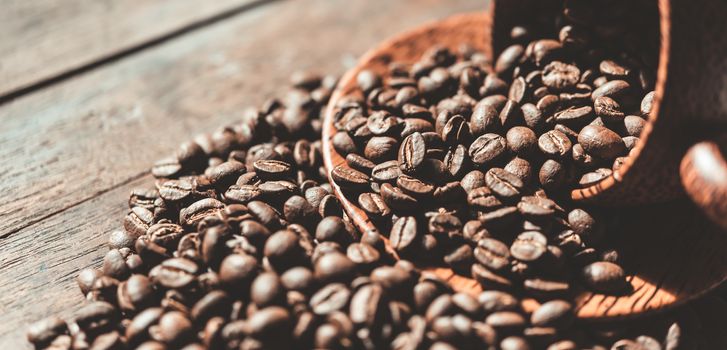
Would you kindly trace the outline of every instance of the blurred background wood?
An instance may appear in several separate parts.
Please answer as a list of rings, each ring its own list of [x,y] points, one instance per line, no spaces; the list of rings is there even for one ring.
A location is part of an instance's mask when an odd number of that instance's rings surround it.
[[[62,1],[24,0],[11,0],[3,3],[3,9],[0,13],[0,97],[79,68],[95,63],[136,47],[140,47],[221,14],[233,13],[259,1],[251,0],[226,0],[206,1],[184,0],[151,1],[141,0],[66,0]]]

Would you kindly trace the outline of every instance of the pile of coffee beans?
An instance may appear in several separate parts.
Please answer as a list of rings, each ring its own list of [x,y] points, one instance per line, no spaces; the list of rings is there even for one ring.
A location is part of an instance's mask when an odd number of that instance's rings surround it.
[[[568,299],[551,298],[530,314],[524,310],[516,293],[491,288],[476,296],[455,292],[444,281],[421,272],[409,261],[397,260],[378,233],[358,233],[341,209],[322,168],[320,146],[321,113],[336,79],[297,74],[293,80],[295,87],[283,100],[271,100],[259,109],[246,112],[243,121],[182,144],[175,156],[158,162],[152,171],[157,179],[154,187],[133,190],[129,199],[129,212],[123,221],[124,230],[112,231],[101,269],[84,269],[76,281],[88,301],[69,322],[53,316],[31,325],[27,339],[39,349],[383,349],[574,349],[579,348],[608,349],[673,349],[683,341],[677,323],[657,338],[646,335],[618,340],[625,333],[574,327],[574,309]],[[475,253],[491,265],[507,262],[508,251],[495,241],[484,241]],[[541,239],[534,233],[520,237],[522,247],[513,249],[515,256],[532,255],[530,244]],[[568,216],[578,230],[589,230],[588,214],[577,211]],[[406,218],[391,235],[401,235],[399,249],[412,224]],[[470,234],[485,230],[469,227]]]
[[[581,42],[580,30],[564,29],[561,41],[536,42],[528,47],[510,48],[497,60],[496,73],[488,73],[488,58],[467,48],[458,54],[436,47],[411,67],[394,63],[388,81],[368,71],[357,77],[366,100],[349,100],[339,108],[334,145],[351,166],[333,169],[332,176],[382,228],[380,232],[358,232],[343,210],[322,167],[321,140],[322,113],[337,79],[302,73],[292,76],[293,87],[286,96],[245,112],[240,121],[182,144],[174,156],[161,160],[152,169],[155,186],[132,191],[122,229],[111,233],[102,267],[82,270],[76,281],[87,301],[71,321],[52,316],[30,326],[27,336],[37,349],[487,349],[517,350],[540,349],[677,349],[685,343],[677,323],[651,336],[576,325],[571,283],[577,280],[594,290],[609,293],[629,291],[616,251],[604,248],[605,220],[590,212],[560,204],[553,191],[569,183],[574,168],[606,174],[599,166],[624,155],[627,146],[612,146],[610,133],[624,131],[612,124],[631,107],[622,84],[633,84],[632,65],[601,64],[602,70],[590,70],[568,45]],[[411,262],[444,263],[479,280],[485,290],[477,296],[455,291],[438,277],[422,272]],[[522,307],[525,295],[541,302],[533,312]],[[529,36],[525,28],[514,30],[514,41]],[[585,105],[600,88],[594,107]],[[584,112],[586,107],[595,109],[597,117]]]
[[[337,102],[335,120],[337,131],[331,141],[334,148],[347,162],[332,170],[332,179],[388,237],[394,250],[401,258],[448,266],[459,273],[473,277],[487,289],[526,290],[528,294],[542,298],[567,297],[573,290],[573,280],[601,293],[626,293],[630,287],[618,262],[618,253],[603,245],[608,223],[594,212],[573,206],[566,197],[571,186],[592,184],[611,174],[635,145],[652,105],[650,70],[620,46],[604,48],[596,33],[570,18],[579,12],[566,7],[558,22],[562,24],[552,37],[520,26],[512,30],[512,45],[506,48],[492,66],[485,55],[468,47],[455,52],[443,47],[433,47],[412,65],[394,61],[383,76],[366,69],[357,75],[358,91]]]

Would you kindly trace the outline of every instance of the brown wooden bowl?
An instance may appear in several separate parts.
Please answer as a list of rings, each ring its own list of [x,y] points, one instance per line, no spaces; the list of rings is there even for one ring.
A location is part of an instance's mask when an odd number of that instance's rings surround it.
[[[633,42],[638,43],[649,63],[656,68],[655,96],[652,111],[637,145],[621,167],[610,176],[592,186],[572,190],[571,196],[574,200],[614,206],[635,205],[669,201],[683,196],[685,191],[680,180],[679,163],[689,147],[703,138],[705,128],[720,128],[724,131],[727,127],[727,64],[724,56],[727,46],[727,22],[723,19],[727,11],[727,0],[701,0],[698,5],[690,1],[672,0],[620,0],[631,7],[620,23],[633,37]],[[491,11],[494,21],[492,28],[492,45],[495,58],[506,47],[511,28],[518,24],[536,23],[541,18],[552,18],[562,11],[563,0],[491,0]],[[605,10],[600,3],[594,8],[593,17],[599,17],[598,12]],[[699,192],[705,189],[687,189],[688,192]],[[719,209],[704,208],[707,212]],[[721,188],[720,192],[727,192],[727,188]]]
[[[611,296],[585,291],[580,292],[576,299],[578,317],[585,319],[604,319],[624,317],[681,303],[696,297],[715,287],[727,278],[727,256],[722,251],[727,245],[727,235],[721,234],[719,229],[703,218],[702,213],[687,203],[674,203],[613,213],[623,218],[622,231],[612,233],[614,241],[621,242],[619,249],[623,255],[625,268],[632,273],[628,278],[633,288],[633,293],[621,296]],[[324,162],[336,196],[340,199],[347,214],[362,232],[379,230],[354,202],[347,199],[339,187],[331,180],[331,170],[338,165],[347,166],[344,158],[335,151],[331,140],[336,131],[334,124],[334,111],[338,103],[345,97],[356,92],[356,76],[362,70],[369,69],[386,76],[388,63],[392,61],[413,62],[434,43],[455,49],[462,44],[468,44],[483,51],[491,57],[490,32],[492,24],[489,14],[484,12],[459,15],[421,26],[387,40],[364,55],[355,67],[351,69],[343,76],[328,105],[323,127],[323,146]],[[470,277],[458,275],[446,267],[421,267],[425,271],[431,273],[447,281],[455,290],[476,294],[482,290],[480,285]],[[532,310],[538,305],[535,300],[524,300],[525,310]]]

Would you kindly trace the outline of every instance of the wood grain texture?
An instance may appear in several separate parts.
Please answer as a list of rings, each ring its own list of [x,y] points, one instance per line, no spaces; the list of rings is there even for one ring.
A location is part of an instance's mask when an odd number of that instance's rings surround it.
[[[175,150],[178,143],[198,132],[211,131],[225,122],[233,122],[245,106],[261,102],[287,80],[293,70],[313,68],[321,72],[342,72],[342,65],[354,61],[356,56],[382,38],[412,25],[460,11],[482,7],[478,0],[462,0],[451,2],[428,0],[416,6],[415,2],[357,1],[347,4],[343,1],[296,1],[294,5],[275,3],[254,9],[244,15],[190,34],[183,38],[143,52],[111,66],[105,67],[2,106],[0,116],[5,125],[0,132],[0,173],[5,180],[0,183],[4,199],[0,205],[0,237],[11,235],[19,229],[143,174],[156,159]],[[155,136],[162,129],[164,137]]]
[[[321,72],[341,72],[361,53],[380,40],[406,28],[454,13],[481,9],[480,0],[395,1],[300,0],[263,6],[26,97],[0,107],[0,117],[5,123],[0,133],[0,188],[4,199],[0,205],[1,224],[0,279],[0,344],[9,349],[26,349],[24,331],[28,324],[52,313],[68,317],[82,304],[74,279],[81,267],[98,266],[105,251],[106,234],[121,226],[129,191],[134,187],[154,183],[146,173],[152,162],[174,151],[179,144],[199,132],[210,131],[234,120],[243,107],[262,102],[264,98],[282,92],[290,74],[296,69],[310,69]]]
[[[0,15],[0,96],[68,71],[149,41],[197,21],[237,8],[255,0],[227,0],[205,1],[183,0],[154,1],[136,0],[115,1],[111,0],[69,0],[65,1],[11,0],[4,3]]]
[[[723,253],[727,246],[727,236],[704,218],[703,213],[687,203],[671,204],[637,208],[622,211],[612,210],[607,214],[622,220],[616,232],[609,232],[609,240],[615,243],[622,256],[625,269],[633,273],[629,278],[634,291],[621,296],[611,296],[584,291],[577,291],[578,316],[584,319],[619,319],[675,306],[696,298],[711,290],[727,279],[727,256]],[[374,70],[385,77],[388,63],[392,60],[412,63],[418,59],[422,51],[434,42],[454,48],[465,42],[489,51],[489,43],[480,42],[482,38],[490,39],[490,20],[487,14],[474,14],[454,17],[426,25],[396,36],[382,43],[364,55],[357,65],[344,75],[332,97],[327,110],[323,133],[324,160],[329,173],[336,166],[348,167],[343,157],[336,152],[330,141],[335,133],[334,116],[337,102],[344,97],[357,93],[356,77],[361,70],[368,69]],[[481,286],[469,276],[456,275],[446,267],[436,267],[427,269],[448,282],[456,290],[476,295],[482,290]],[[334,190],[349,215],[361,231],[378,231],[377,227],[357,205],[354,200],[349,200],[339,186],[334,184]],[[531,307],[538,306],[532,301],[527,301],[526,306]]]

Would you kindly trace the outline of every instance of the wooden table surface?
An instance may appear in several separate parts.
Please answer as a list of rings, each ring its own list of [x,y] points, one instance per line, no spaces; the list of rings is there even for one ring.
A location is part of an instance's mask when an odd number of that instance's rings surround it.
[[[269,1],[237,0],[195,1],[94,0],[36,1],[9,0],[0,12],[0,228],[0,343],[3,349],[30,349],[24,335],[27,324],[54,313],[69,320],[83,302],[74,280],[79,270],[91,266],[100,266],[109,232],[120,227],[127,208],[127,196],[132,188],[154,183],[148,169],[155,160],[172,153],[180,142],[236,119],[246,106],[255,106],[271,95],[283,92],[291,72],[302,69],[341,74],[368,48],[386,37],[419,24],[460,12],[485,9],[486,0],[291,0]]]

